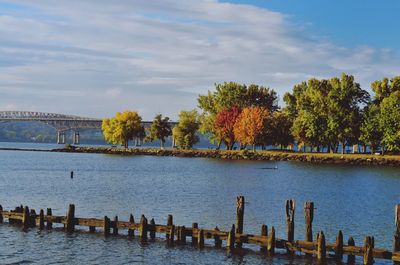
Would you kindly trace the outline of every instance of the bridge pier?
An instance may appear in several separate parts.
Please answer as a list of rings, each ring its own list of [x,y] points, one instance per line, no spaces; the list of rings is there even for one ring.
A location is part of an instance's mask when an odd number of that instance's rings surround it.
[[[74,131],[73,138],[73,144],[80,144],[80,136],[79,131]]]
[[[57,144],[65,144],[65,132],[61,131],[57,131]]]

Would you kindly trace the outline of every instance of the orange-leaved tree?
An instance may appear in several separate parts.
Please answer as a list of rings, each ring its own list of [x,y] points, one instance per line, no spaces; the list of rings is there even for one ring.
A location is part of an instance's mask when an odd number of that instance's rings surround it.
[[[254,152],[258,140],[262,133],[264,126],[265,121],[268,114],[268,112],[266,109],[259,107],[248,107],[243,109],[236,122],[234,128],[234,133],[236,140],[240,142],[242,146],[249,145],[253,145],[253,150]]]
[[[217,113],[214,124],[214,128],[215,136],[222,141],[223,141],[227,149],[228,150],[232,150],[235,143],[234,127],[237,120],[241,112],[241,108],[235,106],[231,108],[227,108],[223,109]]]

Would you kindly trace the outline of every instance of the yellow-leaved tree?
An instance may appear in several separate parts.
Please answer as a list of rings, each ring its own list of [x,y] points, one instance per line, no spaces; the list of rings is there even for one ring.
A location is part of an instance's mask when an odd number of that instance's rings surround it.
[[[126,111],[122,112],[117,112],[114,118],[107,118],[102,121],[102,129],[105,140],[109,143],[114,144],[120,144],[127,148],[129,140],[133,140],[133,138],[138,137],[142,138],[144,130],[143,126],[141,125],[142,119],[137,112],[133,111]]]

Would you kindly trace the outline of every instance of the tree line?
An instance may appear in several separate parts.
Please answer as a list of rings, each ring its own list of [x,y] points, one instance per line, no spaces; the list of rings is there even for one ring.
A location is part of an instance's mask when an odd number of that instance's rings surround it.
[[[250,146],[255,150],[258,145],[263,149],[267,146],[289,147],[296,143],[299,149],[308,145],[313,151],[338,152],[340,146],[343,154],[345,146],[358,145],[363,147],[363,153],[369,147],[372,153],[379,149],[383,152],[400,152],[400,76],[374,81],[371,85],[373,95],[362,89],[359,83],[355,82],[354,77],[343,73],[340,77],[334,77],[330,79],[310,79],[294,86],[292,91],[283,95],[284,107],[278,106],[278,96],[275,90],[268,87],[252,84],[248,85],[231,82],[216,84],[214,90],[198,97],[198,106],[201,112],[194,110],[180,112],[177,124],[172,129],[168,118],[158,113],[147,132],[141,124],[141,117],[134,111],[118,112],[114,118],[104,120],[102,128],[106,141],[115,144],[121,144],[128,148],[129,139],[138,138],[148,141],[160,140],[162,148],[166,138],[172,135],[178,147],[184,149],[189,149],[199,141],[198,132],[209,135],[211,143],[215,144],[219,150],[223,145],[226,149],[244,149]]]

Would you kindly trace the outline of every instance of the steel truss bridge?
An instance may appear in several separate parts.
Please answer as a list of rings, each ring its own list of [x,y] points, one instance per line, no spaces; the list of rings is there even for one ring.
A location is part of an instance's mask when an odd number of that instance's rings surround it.
[[[6,122],[29,121],[35,121],[43,123],[49,125],[57,130],[58,138],[58,144],[65,144],[65,132],[70,130],[74,131],[73,140],[73,144],[79,144],[80,141],[79,130],[86,129],[100,129],[102,124],[102,119],[90,118],[82,117],[71,115],[60,114],[52,113],[36,112],[28,111],[0,111],[0,122]],[[142,125],[146,128],[150,126],[152,122],[150,121],[142,121]],[[136,144],[140,144],[140,140],[136,139]],[[175,122],[170,122],[171,125],[175,125]]]

